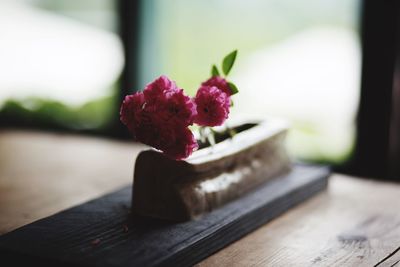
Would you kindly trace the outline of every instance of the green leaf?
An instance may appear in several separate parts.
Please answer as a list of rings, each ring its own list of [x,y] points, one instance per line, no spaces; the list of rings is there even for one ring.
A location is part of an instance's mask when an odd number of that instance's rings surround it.
[[[211,75],[212,77],[216,76],[220,76],[220,74],[216,65],[214,65],[212,66]]]
[[[229,73],[235,61],[237,54],[237,50],[235,50],[229,54],[223,59],[222,66],[223,73],[227,76]]]
[[[239,92],[239,91],[236,85],[231,82],[228,82],[228,85],[232,93],[232,95],[233,95]]]

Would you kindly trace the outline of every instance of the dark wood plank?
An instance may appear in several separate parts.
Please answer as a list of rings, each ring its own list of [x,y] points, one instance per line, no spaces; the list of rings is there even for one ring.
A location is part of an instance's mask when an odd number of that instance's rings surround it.
[[[326,168],[305,166],[297,166],[290,174],[267,184],[237,201],[231,203],[205,216],[199,220],[178,224],[135,217],[130,214],[131,187],[127,187],[111,194],[28,225],[0,237],[0,258],[20,263],[39,263],[43,266],[75,266],[142,266],[161,265],[190,266],[274,218],[291,207],[303,201],[326,187],[329,172]]]

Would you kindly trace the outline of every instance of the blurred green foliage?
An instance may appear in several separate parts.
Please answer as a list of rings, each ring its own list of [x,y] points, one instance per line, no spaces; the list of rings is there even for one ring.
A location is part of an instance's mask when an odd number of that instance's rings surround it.
[[[10,99],[5,102],[0,111],[0,124],[3,125],[18,127],[31,127],[58,130],[89,131],[87,132],[101,132],[106,130],[117,111],[117,99],[115,95],[108,96],[92,100],[80,106],[71,106],[54,100],[31,97],[22,100]]]

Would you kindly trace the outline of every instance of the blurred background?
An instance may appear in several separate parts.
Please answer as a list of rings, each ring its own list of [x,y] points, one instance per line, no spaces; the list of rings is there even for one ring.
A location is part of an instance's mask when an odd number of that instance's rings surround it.
[[[17,127],[85,133],[122,138],[118,116],[120,101],[124,94],[142,89],[145,84],[165,73],[192,96],[200,83],[209,77],[211,64],[219,64],[223,56],[236,48],[240,51],[230,78],[241,90],[234,98],[235,104],[231,117],[243,116],[255,118],[281,117],[290,121],[292,128],[288,141],[288,148],[295,157],[307,161],[341,164],[350,158],[355,142],[355,121],[360,95],[361,51],[359,32],[361,0],[239,0],[175,1],[145,0],[123,5],[117,0],[82,0],[78,1],[58,0],[1,0],[0,5],[0,121],[2,127]],[[130,7],[134,12],[127,14],[123,9]]]

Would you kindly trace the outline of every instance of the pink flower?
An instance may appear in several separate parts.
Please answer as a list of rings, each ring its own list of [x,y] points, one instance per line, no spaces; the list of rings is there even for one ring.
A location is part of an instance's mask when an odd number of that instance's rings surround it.
[[[179,160],[185,159],[192,154],[192,152],[198,149],[198,145],[196,140],[194,136],[190,130],[186,127],[187,128],[179,128],[175,129],[163,130],[160,137],[161,142],[160,144],[160,148],[166,156],[172,159]]]
[[[174,159],[182,159],[187,157],[198,147],[193,135],[188,126],[192,124],[197,111],[193,100],[184,94],[183,90],[178,88],[174,82],[170,80],[165,76],[161,76],[153,82],[147,85],[143,91],[126,97],[121,106],[120,115],[121,121],[125,124],[132,134],[134,139],[148,145],[160,150],[167,156]]]
[[[138,93],[131,95],[127,95],[124,100],[121,106],[120,113],[120,117],[121,121],[125,124],[132,134],[135,136],[135,126],[137,126],[138,125],[142,115],[142,110],[144,106],[145,102],[143,93],[139,92]]]
[[[191,98],[185,95],[182,89],[173,89],[175,90],[165,91],[159,98],[157,105],[158,115],[161,120],[165,123],[169,123],[173,125],[180,125],[184,127],[188,126],[193,124],[194,117],[197,113],[196,107],[194,103]]]
[[[165,92],[173,91],[178,89],[178,88],[175,82],[170,80],[167,76],[163,75],[158,78],[152,82],[146,85],[144,90],[143,92],[147,103],[151,105],[152,104],[156,104],[165,94]]]
[[[214,86],[226,93],[229,96],[233,95],[232,94],[232,92],[229,86],[227,81],[223,78],[219,76],[214,76],[202,83],[202,86]]]
[[[216,126],[220,125],[228,118],[230,103],[230,97],[226,93],[214,86],[203,86],[198,89],[195,99],[195,102],[197,106],[197,115],[194,119],[194,122],[201,126]]]

